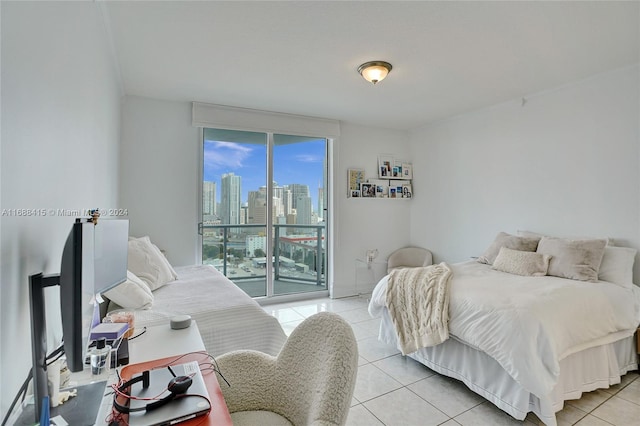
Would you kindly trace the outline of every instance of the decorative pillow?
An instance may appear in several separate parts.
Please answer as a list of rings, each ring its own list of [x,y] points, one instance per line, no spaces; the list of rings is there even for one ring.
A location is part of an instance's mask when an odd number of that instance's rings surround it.
[[[626,288],[631,288],[633,284],[633,267],[637,250],[633,248],[606,246],[604,252],[603,258],[598,273],[598,279],[616,284]]]
[[[161,252],[150,240],[148,236],[140,238],[132,239],[128,241],[128,268],[136,275],[153,291],[171,281],[177,279],[177,275],[165,256]]]
[[[148,309],[153,304],[154,296],[148,286],[143,281],[130,271],[127,271],[127,280],[112,289],[109,290],[103,294],[113,302],[124,308],[131,309]]]
[[[543,237],[538,244],[537,253],[552,255],[549,266],[548,275],[577,280],[595,282],[598,280],[598,273],[607,241],[605,239],[591,240],[573,240],[549,237]]]
[[[607,246],[615,246],[615,242],[613,238],[607,237],[597,237],[579,236],[573,237],[575,236],[564,237],[564,238],[574,240],[578,240],[601,239],[605,239],[607,242]],[[523,230],[517,230],[517,235],[524,237],[531,237],[529,238],[535,237],[539,238],[546,237],[550,237],[552,236],[531,231]]]
[[[515,250],[535,252],[540,238],[531,238],[515,236],[504,232],[500,232],[484,254],[477,259],[478,262],[488,264],[492,264],[496,258],[501,248],[504,247]]]
[[[533,252],[514,250],[502,246],[492,266],[493,269],[508,273],[526,276],[545,276],[547,273],[551,256]]]

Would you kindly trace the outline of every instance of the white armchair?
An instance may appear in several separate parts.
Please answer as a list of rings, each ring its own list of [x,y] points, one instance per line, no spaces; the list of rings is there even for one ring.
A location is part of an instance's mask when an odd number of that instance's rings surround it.
[[[358,353],[356,340],[349,324],[336,313],[321,312],[306,319],[294,329],[277,357],[255,351],[245,350],[231,352],[218,357],[217,361],[221,372],[230,384],[230,387],[219,377],[220,385],[234,425],[313,425],[318,426],[341,425],[345,423],[350,406],[357,372]]]
[[[433,264],[432,253],[427,249],[416,247],[406,247],[394,251],[389,257],[387,261],[387,273],[390,273],[392,269],[400,268],[428,266]]]

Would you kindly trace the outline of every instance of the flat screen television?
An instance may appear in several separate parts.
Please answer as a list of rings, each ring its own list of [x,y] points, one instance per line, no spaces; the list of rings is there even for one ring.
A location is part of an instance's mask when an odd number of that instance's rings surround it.
[[[45,276],[41,273],[30,276],[30,298],[31,308],[34,396],[35,420],[40,420],[43,398],[48,396],[47,383],[47,354],[44,287],[59,285],[64,349],[69,369],[74,372],[83,370],[88,340],[96,308],[95,295],[105,291],[125,281],[127,277],[127,261],[129,222],[123,219],[99,219],[95,225],[91,219],[76,219],[68,235],[63,250],[60,275]]]

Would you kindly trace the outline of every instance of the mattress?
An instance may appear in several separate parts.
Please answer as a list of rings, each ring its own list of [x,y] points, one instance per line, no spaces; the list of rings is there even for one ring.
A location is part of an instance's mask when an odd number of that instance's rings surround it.
[[[135,311],[135,327],[167,324],[170,317],[182,314],[189,314],[197,323],[206,349],[211,355],[215,356],[235,350],[247,349],[260,351],[272,355],[277,355],[286,340],[286,336],[277,319],[264,311],[261,306],[215,268],[207,264],[174,268],[179,279],[163,286],[153,292],[155,298],[151,309]]]

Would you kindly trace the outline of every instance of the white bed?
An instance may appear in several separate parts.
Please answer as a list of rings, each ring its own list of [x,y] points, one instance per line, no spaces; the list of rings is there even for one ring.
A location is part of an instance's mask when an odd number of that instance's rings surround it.
[[[168,318],[180,314],[188,314],[196,321],[206,348],[211,355],[216,356],[233,350],[244,349],[252,349],[276,356],[287,338],[277,319],[264,311],[261,306],[215,268],[207,265],[175,267],[178,279],[167,283],[153,291],[153,303],[150,309],[142,310],[135,310],[135,327],[138,331],[141,327],[168,323]]]
[[[556,425],[555,413],[562,409],[565,400],[580,398],[582,393],[619,383],[621,375],[638,368],[633,334],[640,322],[640,288],[633,286],[625,287],[602,281],[593,283],[548,276],[527,277],[493,270],[491,266],[471,261],[451,265],[453,273],[449,288],[449,330],[451,338],[439,345],[421,349],[408,355],[437,372],[463,381],[468,387],[517,419],[524,419],[529,411],[534,412],[546,425]],[[399,347],[396,332],[386,305],[387,275],[375,287],[369,307],[371,316],[382,316],[379,340]]]

